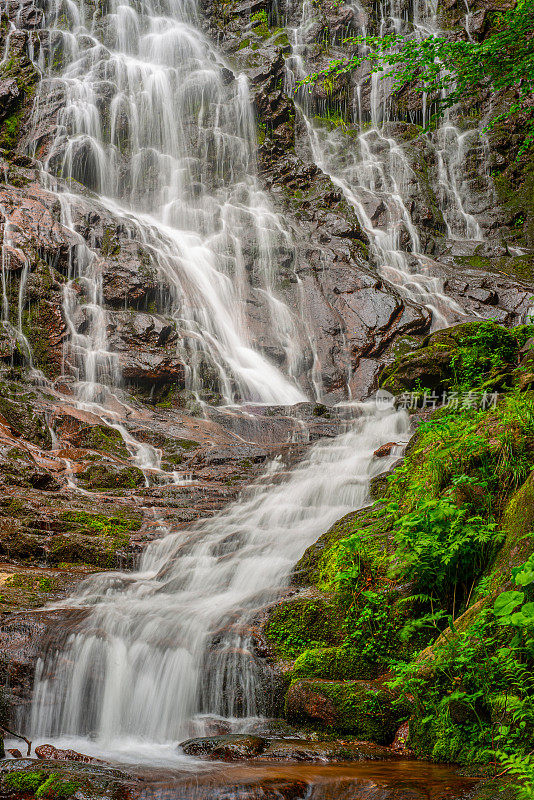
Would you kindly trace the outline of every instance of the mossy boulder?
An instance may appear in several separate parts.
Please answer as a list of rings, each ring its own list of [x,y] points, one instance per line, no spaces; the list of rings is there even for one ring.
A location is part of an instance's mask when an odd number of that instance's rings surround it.
[[[127,466],[119,465],[109,462],[99,462],[91,465],[77,476],[81,486],[90,490],[101,489],[132,489],[144,485],[145,481],[143,473],[139,468],[132,466]]]
[[[382,745],[391,743],[400,724],[407,716],[407,708],[402,708],[396,704],[394,695],[381,685],[367,681],[298,680],[292,684],[286,696],[285,707],[287,718],[291,721],[307,724],[341,734],[349,734],[365,741],[372,741]]]
[[[385,368],[380,377],[380,387],[385,390],[395,395],[421,387],[435,391],[442,388],[449,378],[454,353],[454,349],[443,344],[433,344],[400,357],[391,365]]]
[[[363,657],[357,649],[344,646],[325,648],[312,648],[306,650],[295,660],[291,674],[294,679],[308,678],[332,680],[338,680],[357,679],[374,677],[376,673],[376,664]]]
[[[343,617],[335,600],[327,595],[317,593],[312,595],[298,596],[285,601],[276,606],[270,614],[265,630],[265,635],[272,644],[276,655],[283,659],[292,659],[307,649],[341,644],[343,636],[342,631],[342,623]]]
[[[496,370],[505,375],[511,372],[517,363],[518,355],[529,326],[521,326],[515,329],[507,329],[493,322],[484,321],[463,323],[433,333],[424,339],[421,347],[412,352],[404,353],[383,369],[379,381],[380,387],[394,394],[415,390],[426,389],[438,392],[448,389],[461,378],[465,368],[464,360],[467,353],[469,362],[469,379],[477,378],[481,384],[484,379],[497,378]]]
[[[324,582],[328,584],[332,567],[331,560],[333,552],[339,542],[357,531],[363,531],[371,538],[375,532],[377,535],[384,534],[383,527],[374,515],[372,507],[366,507],[350,513],[339,520],[313,544],[308,548],[294,568],[293,577],[293,582],[299,585],[319,584]],[[383,549],[383,542],[380,547]]]
[[[519,566],[534,552],[534,475],[532,472],[521,487],[512,495],[504,511],[501,523],[501,529],[506,537],[496,557],[491,574],[490,589],[496,589],[504,586],[509,578],[512,568]]]
[[[361,516],[360,512],[352,512],[335,522],[333,526],[308,548],[296,565],[293,572],[293,583],[300,585],[316,584],[320,578],[321,561],[323,556],[330,548],[334,544],[353,533],[359,517]]]

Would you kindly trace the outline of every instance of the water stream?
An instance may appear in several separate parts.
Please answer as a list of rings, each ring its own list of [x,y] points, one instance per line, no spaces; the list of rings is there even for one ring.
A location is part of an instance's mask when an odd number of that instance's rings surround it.
[[[67,191],[52,176],[76,180],[99,194],[101,202],[127,230],[130,237],[144,244],[157,270],[170,289],[168,315],[173,317],[183,345],[190,389],[201,389],[203,369],[211,369],[217,376],[222,397],[228,402],[251,401],[290,405],[306,398],[292,377],[300,361],[300,333],[295,315],[276,297],[273,286],[278,248],[287,246],[288,234],[257,184],[254,159],[255,129],[245,77],[233,75],[196,25],[196,5],[180,1],[125,3],[112,0],[104,17],[82,2],[63,3],[59,0],[49,8],[47,23],[51,30],[50,51],[41,57],[41,68],[48,77],[42,81],[34,121],[37,130],[47,112],[46,97],[59,89],[64,99],[54,142],[43,165],[45,182],[60,195],[63,224],[71,230],[83,204],[81,196]],[[69,279],[82,282],[84,300],[67,285],[64,305],[71,329],[70,356],[79,379],[81,400],[91,400],[101,394],[101,385],[116,386],[120,381],[117,360],[106,344],[106,314],[102,306],[101,260],[81,237]],[[277,368],[253,346],[244,307],[252,294],[265,308],[273,338],[285,354],[284,371]],[[244,249],[254,253],[253,286],[248,274]],[[78,332],[80,314],[84,320],[83,335]]]
[[[435,330],[462,320],[466,316],[460,305],[443,292],[443,279],[432,275],[433,260],[425,254],[419,231],[412,217],[413,193],[409,185],[420,180],[410,163],[402,137],[396,138],[391,128],[398,119],[398,110],[391,101],[392,78],[384,79],[384,73],[364,74],[352,90],[352,105],[359,130],[349,138],[344,126],[336,123],[326,127],[312,115],[317,112],[317,103],[313,101],[307,88],[298,88],[298,82],[315,69],[308,61],[307,34],[314,26],[314,11],[308,0],[302,0],[299,25],[291,30],[292,51],[286,62],[286,91],[296,95],[305,124],[313,159],[341,190],[355,211],[361,226],[368,235],[372,251],[380,273],[408,301],[427,308],[431,314],[431,328]],[[469,189],[464,179],[464,164],[468,153],[475,147],[482,172],[487,172],[484,137],[478,128],[460,132],[449,110],[435,132],[425,137],[434,162],[435,180],[447,235],[450,239],[483,240],[483,232],[475,217],[466,210]],[[378,5],[378,34],[394,33],[421,37],[440,34],[437,16],[437,4],[430,2],[415,2],[410,15],[407,4],[382,0]],[[355,18],[363,20],[354,33],[367,36],[367,14],[357,6]],[[362,111],[362,95],[370,82],[368,111]],[[427,123],[427,104],[424,96],[422,104],[422,123]]]
[[[75,189],[75,180],[95,192],[97,200],[148,253],[170,291],[166,313],[174,318],[188,369],[188,388],[199,393],[206,369],[214,372],[226,403],[250,402],[290,406],[307,398],[298,382],[309,334],[296,309],[289,309],[275,291],[277,255],[292,245],[286,229],[257,182],[254,152],[257,143],[246,78],[234,74],[200,29],[194,0],[108,0],[106,14],[92,13],[84,0],[55,0],[47,5],[50,46],[39,64],[45,75],[37,98],[34,122],[37,129],[46,116],[46,96],[57,90],[65,97],[56,134],[43,166],[43,182],[60,198],[62,222],[79,241],[64,290],[64,309],[70,332],[64,367],[75,380],[75,403],[117,429],[147,478],[161,470],[158,450],[136,441],[121,422],[128,411],[120,394],[121,374],[118,358],[109,347],[102,291],[103,256],[75,231],[85,200]],[[406,415],[368,403],[351,406],[346,432],[331,441],[314,444],[302,464],[286,474],[278,461],[236,502],[209,520],[155,542],[145,551],[136,573],[106,573],[89,579],[63,607],[85,609],[85,617],[60,650],[47,652],[37,667],[31,727],[35,739],[55,737],[86,752],[164,763],[180,760],[177,741],[210,732],[213,719],[222,720],[229,730],[243,730],[247,722],[270,712],[273,687],[263,662],[255,656],[249,621],[256,611],[277,600],[298,558],[335,520],[367,503],[369,478],[390,465],[394,456],[376,461],[372,452],[386,441],[402,442],[409,435]],[[369,236],[380,271],[410,301],[430,308],[436,328],[462,317],[462,310],[446,297],[438,280],[425,274],[425,257],[404,196],[412,170],[400,146],[384,127],[384,103],[376,82],[370,128],[360,134],[352,158],[340,159],[340,134],[319,129],[302,106],[314,160],[344,192]],[[255,344],[245,309],[251,296],[262,305],[273,339],[284,354],[283,365],[274,365]],[[441,156],[444,192],[456,208],[448,228],[465,223],[465,236],[480,235],[462,215],[461,192],[451,176],[456,166]],[[306,0],[287,73],[298,79],[305,68],[306,26],[313,10]],[[368,209],[373,204],[383,203],[388,223],[377,228]],[[445,155],[451,138],[443,128]],[[306,390],[321,390],[312,377]],[[392,18],[384,3],[382,17]]]
[[[392,459],[373,460],[373,451],[384,441],[400,441],[408,435],[408,420],[404,413],[364,404],[351,408],[355,417],[346,433],[330,441],[316,443],[299,467],[281,476],[277,463],[235,503],[208,521],[153,543],[144,554],[137,574],[103,574],[89,580],[65,605],[91,609],[81,631],[71,636],[64,650],[41,663],[37,670],[32,726],[35,735],[63,734],[95,736],[100,747],[113,750],[126,740],[144,739],[163,744],[207,732],[205,713],[235,720],[241,730],[244,719],[264,715],[271,705],[270,688],[261,660],[255,659],[246,625],[252,612],[276,598],[300,556],[335,520],[367,503],[369,477],[390,464]]]

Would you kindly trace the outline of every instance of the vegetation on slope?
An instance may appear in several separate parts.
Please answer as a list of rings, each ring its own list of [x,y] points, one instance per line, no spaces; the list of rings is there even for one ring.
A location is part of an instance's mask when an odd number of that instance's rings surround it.
[[[466,764],[494,764],[496,771],[520,776],[517,798],[534,796],[534,604],[534,395],[532,389],[531,352],[525,342],[533,332],[530,326],[508,331],[491,323],[471,323],[430,336],[423,346],[384,371],[382,380],[392,386],[391,375],[396,375],[398,392],[406,388],[401,377],[413,376],[412,361],[435,358],[436,372],[427,365],[425,374],[439,378],[439,385],[470,399],[497,385],[501,388],[496,406],[484,408],[472,402],[438,408],[420,425],[403,462],[386,478],[374,482],[381,495],[374,505],[343,519],[304,555],[297,568],[296,581],[316,587],[312,601],[301,597],[277,606],[266,630],[280,656],[292,660],[286,675],[290,684],[285,708],[295,720],[295,697],[313,692],[337,706],[331,691],[353,694],[352,710],[362,704],[360,696],[365,679],[376,678],[368,687],[374,694],[385,689],[396,697],[389,705],[398,710],[396,720],[410,719],[410,745],[420,757]],[[366,735],[361,723],[337,711],[323,723],[333,731]],[[312,602],[314,626],[306,625]],[[440,349],[448,351],[446,360],[439,358]]]

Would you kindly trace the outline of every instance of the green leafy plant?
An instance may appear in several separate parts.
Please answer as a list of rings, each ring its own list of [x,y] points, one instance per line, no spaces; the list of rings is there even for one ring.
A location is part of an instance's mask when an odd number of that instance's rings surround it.
[[[432,499],[421,502],[415,510],[397,517],[395,521],[395,538],[404,574],[414,584],[416,591],[422,591],[447,603],[452,602],[453,612],[459,600],[466,596],[475,579],[479,577],[488,559],[503,538],[496,532],[496,524],[478,515],[471,515],[467,508],[460,507],[452,496],[446,495],[438,499]],[[388,509],[389,513],[396,515],[398,508],[397,504],[391,504]]]
[[[492,118],[490,126],[506,120],[514,114],[521,114],[525,119],[525,133],[520,154],[534,143],[534,108],[532,101],[534,94],[534,0],[518,0],[516,5],[495,19],[493,33],[481,41],[448,38],[444,36],[429,36],[421,38],[400,35],[356,37],[345,41],[354,51],[346,58],[334,60],[322,71],[308,76],[303,83],[321,82],[328,86],[338,76],[356,69],[364,62],[368,62],[373,72],[382,73],[382,78],[392,78],[397,90],[410,83],[431,97],[437,109],[433,119],[440,118],[451,106],[470,100],[473,93],[487,89],[493,92],[503,91],[511,95],[507,111]]]

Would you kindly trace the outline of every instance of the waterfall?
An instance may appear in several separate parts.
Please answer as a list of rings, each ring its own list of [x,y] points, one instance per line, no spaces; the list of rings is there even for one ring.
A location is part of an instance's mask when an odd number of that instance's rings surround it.
[[[305,460],[291,472],[283,475],[281,465],[274,462],[263,478],[237,502],[207,521],[153,543],[144,554],[137,574],[106,573],[89,579],[64,606],[86,608],[88,616],[59,653],[52,652],[37,667],[32,724],[33,735],[91,735],[99,748],[118,749],[123,741],[144,740],[163,743],[205,733],[204,715],[208,713],[236,720],[237,728],[243,729],[243,717],[254,717],[267,711],[270,698],[261,692],[261,663],[255,660],[246,624],[252,612],[274,600],[288,580],[295,563],[309,545],[337,519],[368,502],[368,480],[394,459],[373,459],[373,452],[383,441],[407,439],[408,419],[404,412],[376,408],[373,404],[360,404],[350,410],[356,417],[345,434],[313,446]]]
[[[233,74],[198,28],[195,3],[182,0],[110,2],[94,11],[85,2],[55,0],[48,9],[49,45],[43,49],[40,66],[46,77],[41,83],[33,120],[36,132],[46,120],[48,95],[59,92],[63,100],[56,131],[44,163],[43,181],[60,196],[63,223],[74,232],[83,197],[70,189],[78,182],[98,194],[100,203],[122,224],[129,237],[143,243],[171,296],[166,314],[175,320],[188,370],[189,388],[199,392],[204,368],[216,375],[225,402],[248,401],[289,405],[306,399],[295,378],[301,363],[301,331],[296,317],[274,293],[275,265],[280,248],[291,246],[290,237],[256,181],[254,156],[256,134],[245,76]],[[66,360],[78,381],[78,397],[86,403],[102,397],[102,386],[116,386],[121,382],[117,358],[108,348],[102,296],[102,258],[77,234],[80,240],[65,292],[65,313],[71,333]],[[285,355],[285,374],[254,347],[245,308],[252,298],[266,308],[273,339]],[[79,318],[84,319],[83,333],[78,332]],[[78,278],[77,292],[71,283]]]
[[[205,365],[216,372],[224,400],[291,405],[305,398],[296,381],[302,361],[303,325],[275,292],[276,253],[292,245],[287,230],[259,187],[253,155],[256,143],[246,78],[235,75],[199,29],[193,0],[108,0],[105,13],[88,14],[88,3],[58,0],[48,12],[52,32],[34,122],[38,130],[49,91],[61,91],[64,101],[56,133],[43,167],[43,179],[60,197],[63,223],[74,232],[81,198],[77,180],[97,194],[98,200],[149,253],[170,292],[168,313],[175,319],[189,369],[189,388],[198,392]],[[276,461],[238,501],[209,520],[155,542],[145,551],[137,573],[108,573],[90,578],[64,605],[84,612],[60,651],[50,650],[37,666],[32,717],[33,736],[88,736],[84,750],[117,751],[125,747],[139,753],[139,741],[167,744],[209,731],[207,716],[214,715],[241,730],[245,720],[269,712],[269,692],[246,625],[255,611],[277,600],[298,558],[333,522],[369,501],[369,477],[392,464],[392,459],[374,460],[373,451],[385,441],[407,439],[408,421],[405,413],[378,409],[371,403],[352,406],[353,419],[346,432],[332,441],[315,443],[302,463],[287,475]],[[358,135],[356,152],[341,159],[341,134],[316,127],[303,108],[314,160],[344,192],[368,234],[379,270],[409,301],[430,307],[437,327],[462,316],[462,310],[444,296],[440,282],[424,272],[425,259],[418,232],[404,198],[412,173],[401,146],[386,130],[387,109],[374,78],[371,126]],[[143,449],[121,425],[120,415],[106,407],[106,389],[113,391],[121,379],[117,358],[108,347],[102,295],[102,259],[81,236],[65,292],[65,312],[71,334],[65,360],[77,379],[77,402],[119,429],[138,464],[147,470],[158,468],[157,452]],[[246,303],[252,295],[264,302],[274,338],[286,356],[280,370],[256,348],[247,322]],[[296,29],[288,81],[305,69],[305,30]],[[374,224],[370,208],[382,206],[387,230]],[[461,186],[445,191],[453,204],[462,202]],[[451,183],[450,163],[443,155],[442,174]],[[312,4],[305,0],[302,16],[304,26]],[[385,2],[382,6],[383,25],[391,21]],[[402,24],[401,14],[390,17],[396,29]],[[75,321],[82,313],[85,323],[82,332]],[[253,253],[253,276],[245,252]],[[83,298],[72,283],[82,281]]]
[[[432,315],[432,329],[438,329],[465,319],[465,311],[444,293],[442,279],[435,275],[435,262],[427,255],[410,207],[413,195],[409,185],[420,187],[420,179],[410,162],[402,138],[394,136],[394,124],[398,118],[398,111],[391,102],[392,79],[384,80],[384,73],[364,74],[353,88],[352,104],[359,129],[357,135],[350,138],[351,147],[347,146],[347,135],[342,125],[329,129],[313,118],[313,103],[306,89],[296,89],[298,81],[314,70],[307,62],[306,34],[313,26],[313,8],[307,0],[303,0],[299,26],[292,31],[292,51],[286,62],[286,91],[295,93],[305,124],[313,160],[342,192],[355,211],[362,228],[367,232],[379,273],[409,301],[428,308]],[[437,192],[446,235],[451,239],[483,240],[483,232],[475,217],[465,209],[469,191],[462,180],[465,159],[470,148],[476,147],[483,174],[487,172],[483,134],[476,128],[461,132],[454,123],[452,113],[449,109],[435,132],[424,138],[434,163]],[[409,14],[402,4],[381,0],[378,6],[378,35],[395,32],[420,37],[439,34],[436,5],[431,2],[413,4],[413,20],[408,23]],[[358,9],[355,18],[363,21],[356,34],[364,36],[368,33],[365,12]],[[362,113],[362,94],[368,83],[370,112]],[[426,97],[423,97],[423,124],[426,120]]]

